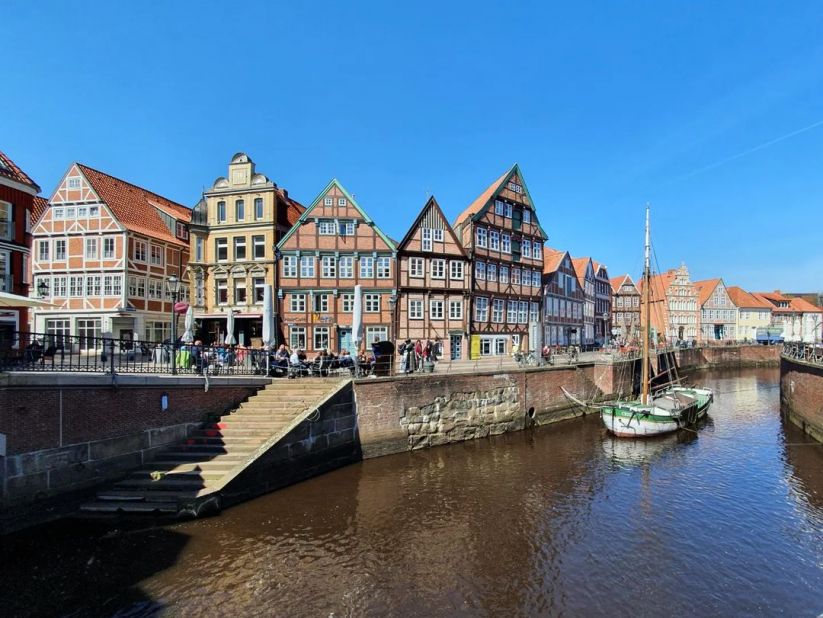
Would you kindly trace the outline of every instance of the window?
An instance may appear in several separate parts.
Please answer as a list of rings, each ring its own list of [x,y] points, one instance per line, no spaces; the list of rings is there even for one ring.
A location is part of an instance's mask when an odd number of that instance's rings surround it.
[[[253,250],[253,257],[256,259],[265,259],[265,236],[256,235],[252,236]]]
[[[189,231],[184,223],[178,221],[176,224],[176,236],[183,240],[189,240]],[[91,214],[91,207],[90,212]]]
[[[282,259],[282,276],[285,278],[297,278],[297,256],[284,256]]]
[[[314,335],[314,342],[313,340],[315,350],[321,350],[329,347],[329,327],[314,327],[313,331]]]
[[[103,253],[102,257],[105,259],[115,258],[115,238],[103,238]],[[201,246],[201,252],[202,250],[202,244]]]
[[[306,294],[290,294],[290,301],[289,310],[296,313],[305,312],[306,310]]]
[[[217,219],[218,223],[224,223],[226,220],[226,205],[224,201],[218,201],[217,204]]]
[[[532,287],[538,288],[541,287],[541,272],[539,271],[533,271],[532,274]]]
[[[0,250],[0,291],[11,291],[13,283],[11,276],[11,255],[10,251]]]
[[[488,298],[481,297],[477,297],[475,300],[474,311],[475,315],[474,319],[478,322],[486,322],[488,319]]]
[[[335,256],[322,256],[322,278],[335,278],[337,270],[337,262]]]
[[[500,266],[499,275],[499,279],[500,283],[509,283],[509,268],[506,266]]]
[[[445,279],[445,268],[446,260],[442,259],[431,259],[431,277],[434,279]]]
[[[499,250],[500,246],[500,233],[492,229],[489,233],[489,248],[493,250]]]
[[[526,323],[528,320],[529,303],[526,301],[519,301],[518,306],[518,323]]]
[[[391,257],[378,257],[377,260],[377,278],[382,279],[387,279],[391,277]]]
[[[334,206],[333,205],[333,198],[329,197],[326,197],[324,200],[324,205],[328,207]]]
[[[148,247],[146,242],[142,241],[135,241],[133,254],[134,260],[141,262],[147,262],[147,255]]]
[[[69,295],[72,297],[83,297],[83,276],[69,276]]]
[[[289,332],[289,342],[291,350],[306,350],[306,331],[305,327],[290,327]]]
[[[369,313],[380,313],[380,294],[364,294],[364,312]]]
[[[243,235],[242,237],[234,237],[234,259],[237,261],[241,261],[246,259],[246,239]]]
[[[300,256],[300,278],[313,278],[316,276],[315,271],[315,256]]]
[[[121,284],[122,278],[118,275],[105,275],[103,279],[103,295],[108,296],[119,296],[122,292]]]
[[[442,320],[444,316],[444,302],[441,300],[430,300],[429,304],[430,318],[433,320]]]
[[[512,268],[511,271],[511,280],[512,284],[520,284],[521,282],[521,270],[518,268]]]
[[[487,280],[491,282],[497,282],[497,266],[494,264],[488,264],[487,269]]]
[[[215,250],[217,261],[228,261],[228,238],[215,238]]]
[[[228,283],[226,279],[219,279],[215,281],[216,285],[216,300],[217,304],[228,304]]]
[[[452,260],[450,263],[450,279],[455,280],[464,280],[464,262],[456,260]]]
[[[429,228],[422,228],[421,231],[422,245],[421,247],[423,251],[432,251],[432,230]]]
[[[409,319],[423,319],[423,300],[409,300]]]
[[[329,294],[315,294],[313,297],[313,311],[319,313],[327,313],[329,310]]]
[[[46,319],[46,331],[49,336],[49,342],[53,345],[64,345],[64,338],[69,337],[70,335],[70,319]]]
[[[255,220],[262,220],[264,216],[263,198],[255,198],[254,202]]]
[[[509,218],[512,218],[512,205],[507,203],[505,205],[505,216]]]
[[[343,278],[350,279],[354,277],[354,258],[350,256],[345,256],[340,258],[339,259],[338,264],[339,278]]]
[[[476,243],[478,247],[487,247],[487,230],[483,228],[478,228],[476,232]]]
[[[53,297],[67,297],[67,276],[55,276],[52,280],[52,288],[50,291],[50,295]]]
[[[449,318],[452,320],[462,320],[463,316],[463,302],[460,300],[450,300],[449,303]]]
[[[503,323],[503,320],[505,304],[504,300],[500,299],[493,299],[492,312],[492,323]]]
[[[513,181],[510,181],[507,186],[507,188],[516,193],[521,194],[523,193],[523,189],[521,185]]]
[[[256,277],[252,279],[254,291],[254,303],[259,304],[264,302],[265,279],[261,277]],[[278,302],[275,299],[274,302]]]
[[[345,207],[347,203],[346,198],[341,198],[338,198],[337,203],[338,207]]]
[[[245,207],[244,200],[235,200],[235,221],[245,221]]]
[[[336,222],[333,220],[320,220],[318,223],[318,231],[320,235],[335,235],[337,230],[336,229]]]
[[[52,215],[54,220],[60,220],[64,219],[64,209],[62,208],[55,208],[57,207],[53,208],[53,215]]]
[[[38,240],[38,261],[44,262],[49,260],[49,252],[50,244],[48,240]]]
[[[73,207],[67,207],[66,210],[66,219],[75,219],[76,217],[76,209]]]
[[[354,298],[354,294],[342,294],[342,313],[353,313]]]
[[[150,260],[151,265],[163,265],[163,248],[160,246],[152,245],[151,247]]]
[[[54,241],[54,260],[59,260],[61,261],[66,260],[66,239],[58,239]]]
[[[94,349],[103,342],[100,340],[101,324],[101,319],[97,318],[95,319],[77,319],[77,333],[80,338],[80,349]]]
[[[510,324],[517,323],[517,311],[518,305],[517,301],[508,301],[507,306],[507,314],[506,321]]]
[[[86,296],[101,296],[101,285],[102,279],[101,275],[89,275],[86,279]]]
[[[523,210],[523,218],[522,216],[523,223],[531,223],[531,211],[525,208]]]
[[[419,258],[411,257],[409,263],[409,276],[415,278],[423,278],[424,276],[425,261],[424,258]]]
[[[505,204],[501,201],[496,199],[495,204],[495,214],[503,216],[505,211]]]
[[[159,280],[152,279],[148,279],[147,287],[148,293],[148,298],[152,300],[163,300],[163,282]]]
[[[532,246],[530,241],[525,239],[522,243],[522,255],[525,257],[531,258],[531,248]]]
[[[247,304],[247,297],[246,280],[243,278],[235,278],[234,281],[234,303],[239,305],[240,304]]]
[[[475,278],[478,280],[486,280],[486,264],[483,262],[475,262]]]
[[[147,321],[145,328],[145,341],[157,343],[163,342],[170,337],[170,332],[171,326],[170,322],[152,321]]]
[[[355,232],[355,223],[352,221],[341,221],[339,225],[339,232],[341,236],[354,236]]]
[[[443,242],[444,238],[444,230],[442,229],[433,229],[432,232],[433,240],[436,242]]]
[[[81,181],[79,177],[71,177],[67,179],[67,184],[69,189],[79,189],[81,186]]]
[[[504,253],[511,253],[511,240],[510,235],[506,234],[501,234],[501,251]]]
[[[360,257],[360,278],[374,278],[374,257]]]
[[[532,255],[533,259],[538,261],[542,261],[543,254],[542,249],[542,245],[539,241],[534,241],[533,244]]]

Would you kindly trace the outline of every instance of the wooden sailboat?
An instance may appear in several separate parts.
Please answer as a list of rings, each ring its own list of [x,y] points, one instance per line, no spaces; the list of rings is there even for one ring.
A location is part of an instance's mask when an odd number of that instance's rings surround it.
[[[635,401],[620,401],[608,403],[600,406],[600,413],[604,424],[611,433],[621,437],[645,437],[665,434],[695,423],[704,415],[713,398],[712,392],[708,389],[671,386],[652,396],[650,392],[650,364],[649,360],[650,336],[650,258],[650,232],[649,207],[646,210],[643,300],[642,305],[644,313],[641,390],[640,399]]]

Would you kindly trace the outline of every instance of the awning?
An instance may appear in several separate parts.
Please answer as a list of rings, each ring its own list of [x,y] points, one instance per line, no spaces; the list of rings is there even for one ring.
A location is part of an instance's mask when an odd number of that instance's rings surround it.
[[[226,319],[228,313],[195,313],[194,317],[197,319]],[[235,319],[252,318],[262,319],[262,313],[240,313],[238,312],[234,314]]]

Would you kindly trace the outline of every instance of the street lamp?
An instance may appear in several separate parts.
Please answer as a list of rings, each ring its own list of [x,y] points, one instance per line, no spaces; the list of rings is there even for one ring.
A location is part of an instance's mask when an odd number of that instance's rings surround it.
[[[39,298],[44,298],[48,296],[49,288],[48,284],[44,278],[38,278],[37,291]]]
[[[177,328],[176,310],[175,306],[179,299],[180,291],[180,281],[177,276],[172,275],[167,280],[167,289],[172,301],[172,314],[171,329],[172,347],[171,362],[173,375],[177,374],[176,358]]]

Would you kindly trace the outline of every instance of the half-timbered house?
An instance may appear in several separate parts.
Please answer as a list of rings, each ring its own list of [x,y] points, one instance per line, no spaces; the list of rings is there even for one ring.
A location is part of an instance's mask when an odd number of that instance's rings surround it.
[[[469,262],[466,253],[434,197],[431,196],[398,246],[399,303],[397,309],[397,340],[428,340],[441,343],[443,358],[459,360],[467,357],[468,310],[470,290]]]
[[[584,293],[578,282],[569,252],[544,247],[543,283],[543,316],[544,344],[552,346],[580,345],[580,339],[583,328],[583,315]]]
[[[172,276],[180,277],[188,261],[190,209],[148,190],[79,163],[70,166],[33,229],[33,272],[35,289],[47,290],[48,299],[52,306],[35,310],[35,330],[56,336],[71,335],[93,338],[109,332],[116,338],[162,341],[170,337],[172,302],[168,295],[166,281]]]
[[[278,270],[278,300],[285,338],[290,347],[307,350],[311,354],[326,348],[336,352],[346,349],[353,353],[352,325],[355,285],[362,285],[363,331],[365,344],[394,339],[393,316],[397,299],[396,276],[396,245],[375,223],[335,178],[321,192],[277,245],[280,255]]]
[[[613,334],[619,344],[623,345],[640,343],[640,292],[628,273],[610,280],[612,292],[612,306]]]
[[[579,285],[583,291],[584,295],[583,314],[583,331],[581,337],[580,345],[585,349],[591,349],[595,343],[595,305],[596,301],[595,286],[595,274],[594,265],[590,257],[582,257],[580,258],[573,258],[572,261]]]
[[[471,335],[471,358],[508,354],[515,344],[525,351],[530,347],[528,336],[530,322],[539,328],[542,295],[543,245],[548,238],[539,223],[534,204],[518,165],[516,164],[492,184],[459,215],[454,226],[455,232],[473,263],[470,331]]]
[[[607,267],[603,264],[593,260],[592,263],[595,279],[595,340],[596,344],[603,346],[608,344],[611,338],[612,332],[612,291]]]

